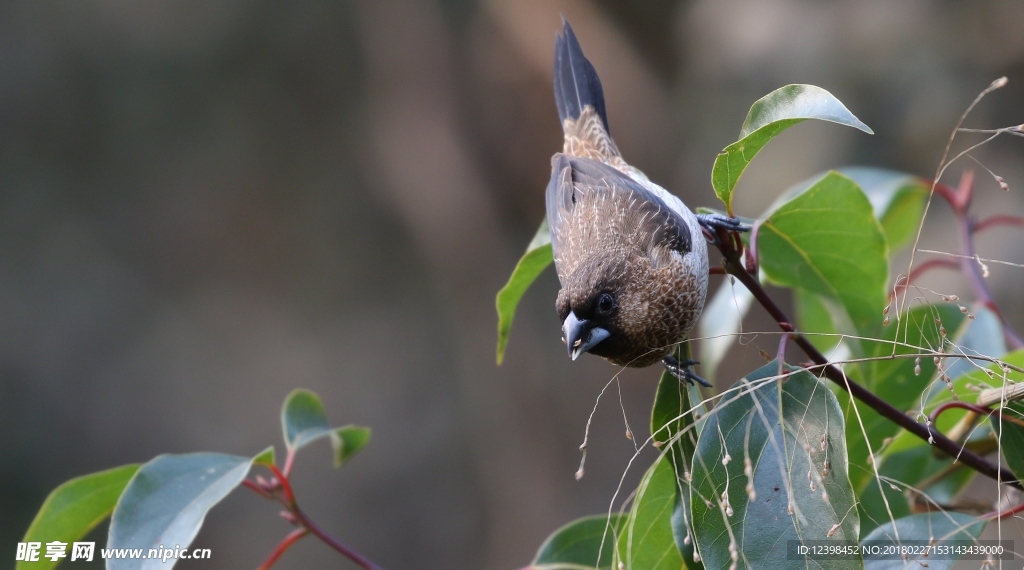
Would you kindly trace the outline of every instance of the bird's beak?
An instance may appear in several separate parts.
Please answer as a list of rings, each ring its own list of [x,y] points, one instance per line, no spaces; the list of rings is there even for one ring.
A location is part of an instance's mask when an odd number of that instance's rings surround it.
[[[603,328],[595,326],[587,320],[579,320],[574,313],[570,312],[563,324],[562,328],[569,355],[573,361],[581,354],[588,351],[593,347],[610,336],[609,332]]]

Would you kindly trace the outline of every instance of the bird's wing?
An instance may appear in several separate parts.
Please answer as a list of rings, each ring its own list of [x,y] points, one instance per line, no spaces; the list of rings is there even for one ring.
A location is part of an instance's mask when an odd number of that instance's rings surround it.
[[[560,153],[553,157],[553,173],[546,192],[546,208],[557,272],[562,281],[585,259],[594,252],[623,247],[634,247],[651,256],[655,264],[662,262],[673,251],[685,254],[691,250],[693,235],[685,214],[668,205],[666,201],[634,179],[613,167],[588,158],[573,157]]]

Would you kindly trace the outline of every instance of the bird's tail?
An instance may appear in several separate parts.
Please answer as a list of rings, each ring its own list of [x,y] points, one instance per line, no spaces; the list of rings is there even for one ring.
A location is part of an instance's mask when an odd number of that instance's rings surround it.
[[[554,70],[554,85],[555,97],[560,119],[564,125],[566,119],[578,119],[586,106],[591,105],[601,119],[606,133],[609,133],[602,86],[596,71],[591,63],[587,60],[569,23],[563,17],[563,31],[556,39]]]

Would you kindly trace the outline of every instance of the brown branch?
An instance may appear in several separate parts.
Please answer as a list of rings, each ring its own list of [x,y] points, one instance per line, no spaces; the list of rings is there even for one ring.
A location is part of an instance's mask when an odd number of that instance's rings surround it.
[[[1023,486],[1007,468],[999,468],[972,451],[963,447],[931,427],[918,422],[851,379],[839,368],[829,363],[828,359],[803,335],[795,331],[790,321],[757,280],[745,268],[738,250],[724,230],[720,230],[719,248],[726,262],[726,270],[742,282],[784,332],[792,333],[790,337],[822,370],[825,376],[865,404],[894,423],[935,446],[956,460],[989,477],[1024,490]]]

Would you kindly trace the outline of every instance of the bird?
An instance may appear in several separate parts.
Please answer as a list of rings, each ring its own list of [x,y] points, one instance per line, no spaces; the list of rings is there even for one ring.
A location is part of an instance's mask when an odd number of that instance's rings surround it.
[[[569,23],[563,18],[562,32],[556,38],[553,80],[556,104],[564,135],[563,149],[552,157],[552,174],[545,193],[547,223],[550,231],[553,258],[560,285],[555,304],[569,356],[575,361],[583,352],[599,356],[617,365],[640,368],[661,362],[670,373],[685,381],[711,385],[691,370],[696,361],[676,359],[672,354],[702,313],[707,293],[709,267],[707,241],[702,226],[714,237],[718,228],[733,231],[749,230],[737,219],[714,214],[696,215],[677,197],[625,161],[610,134],[601,82],[592,64],[587,59]]]

